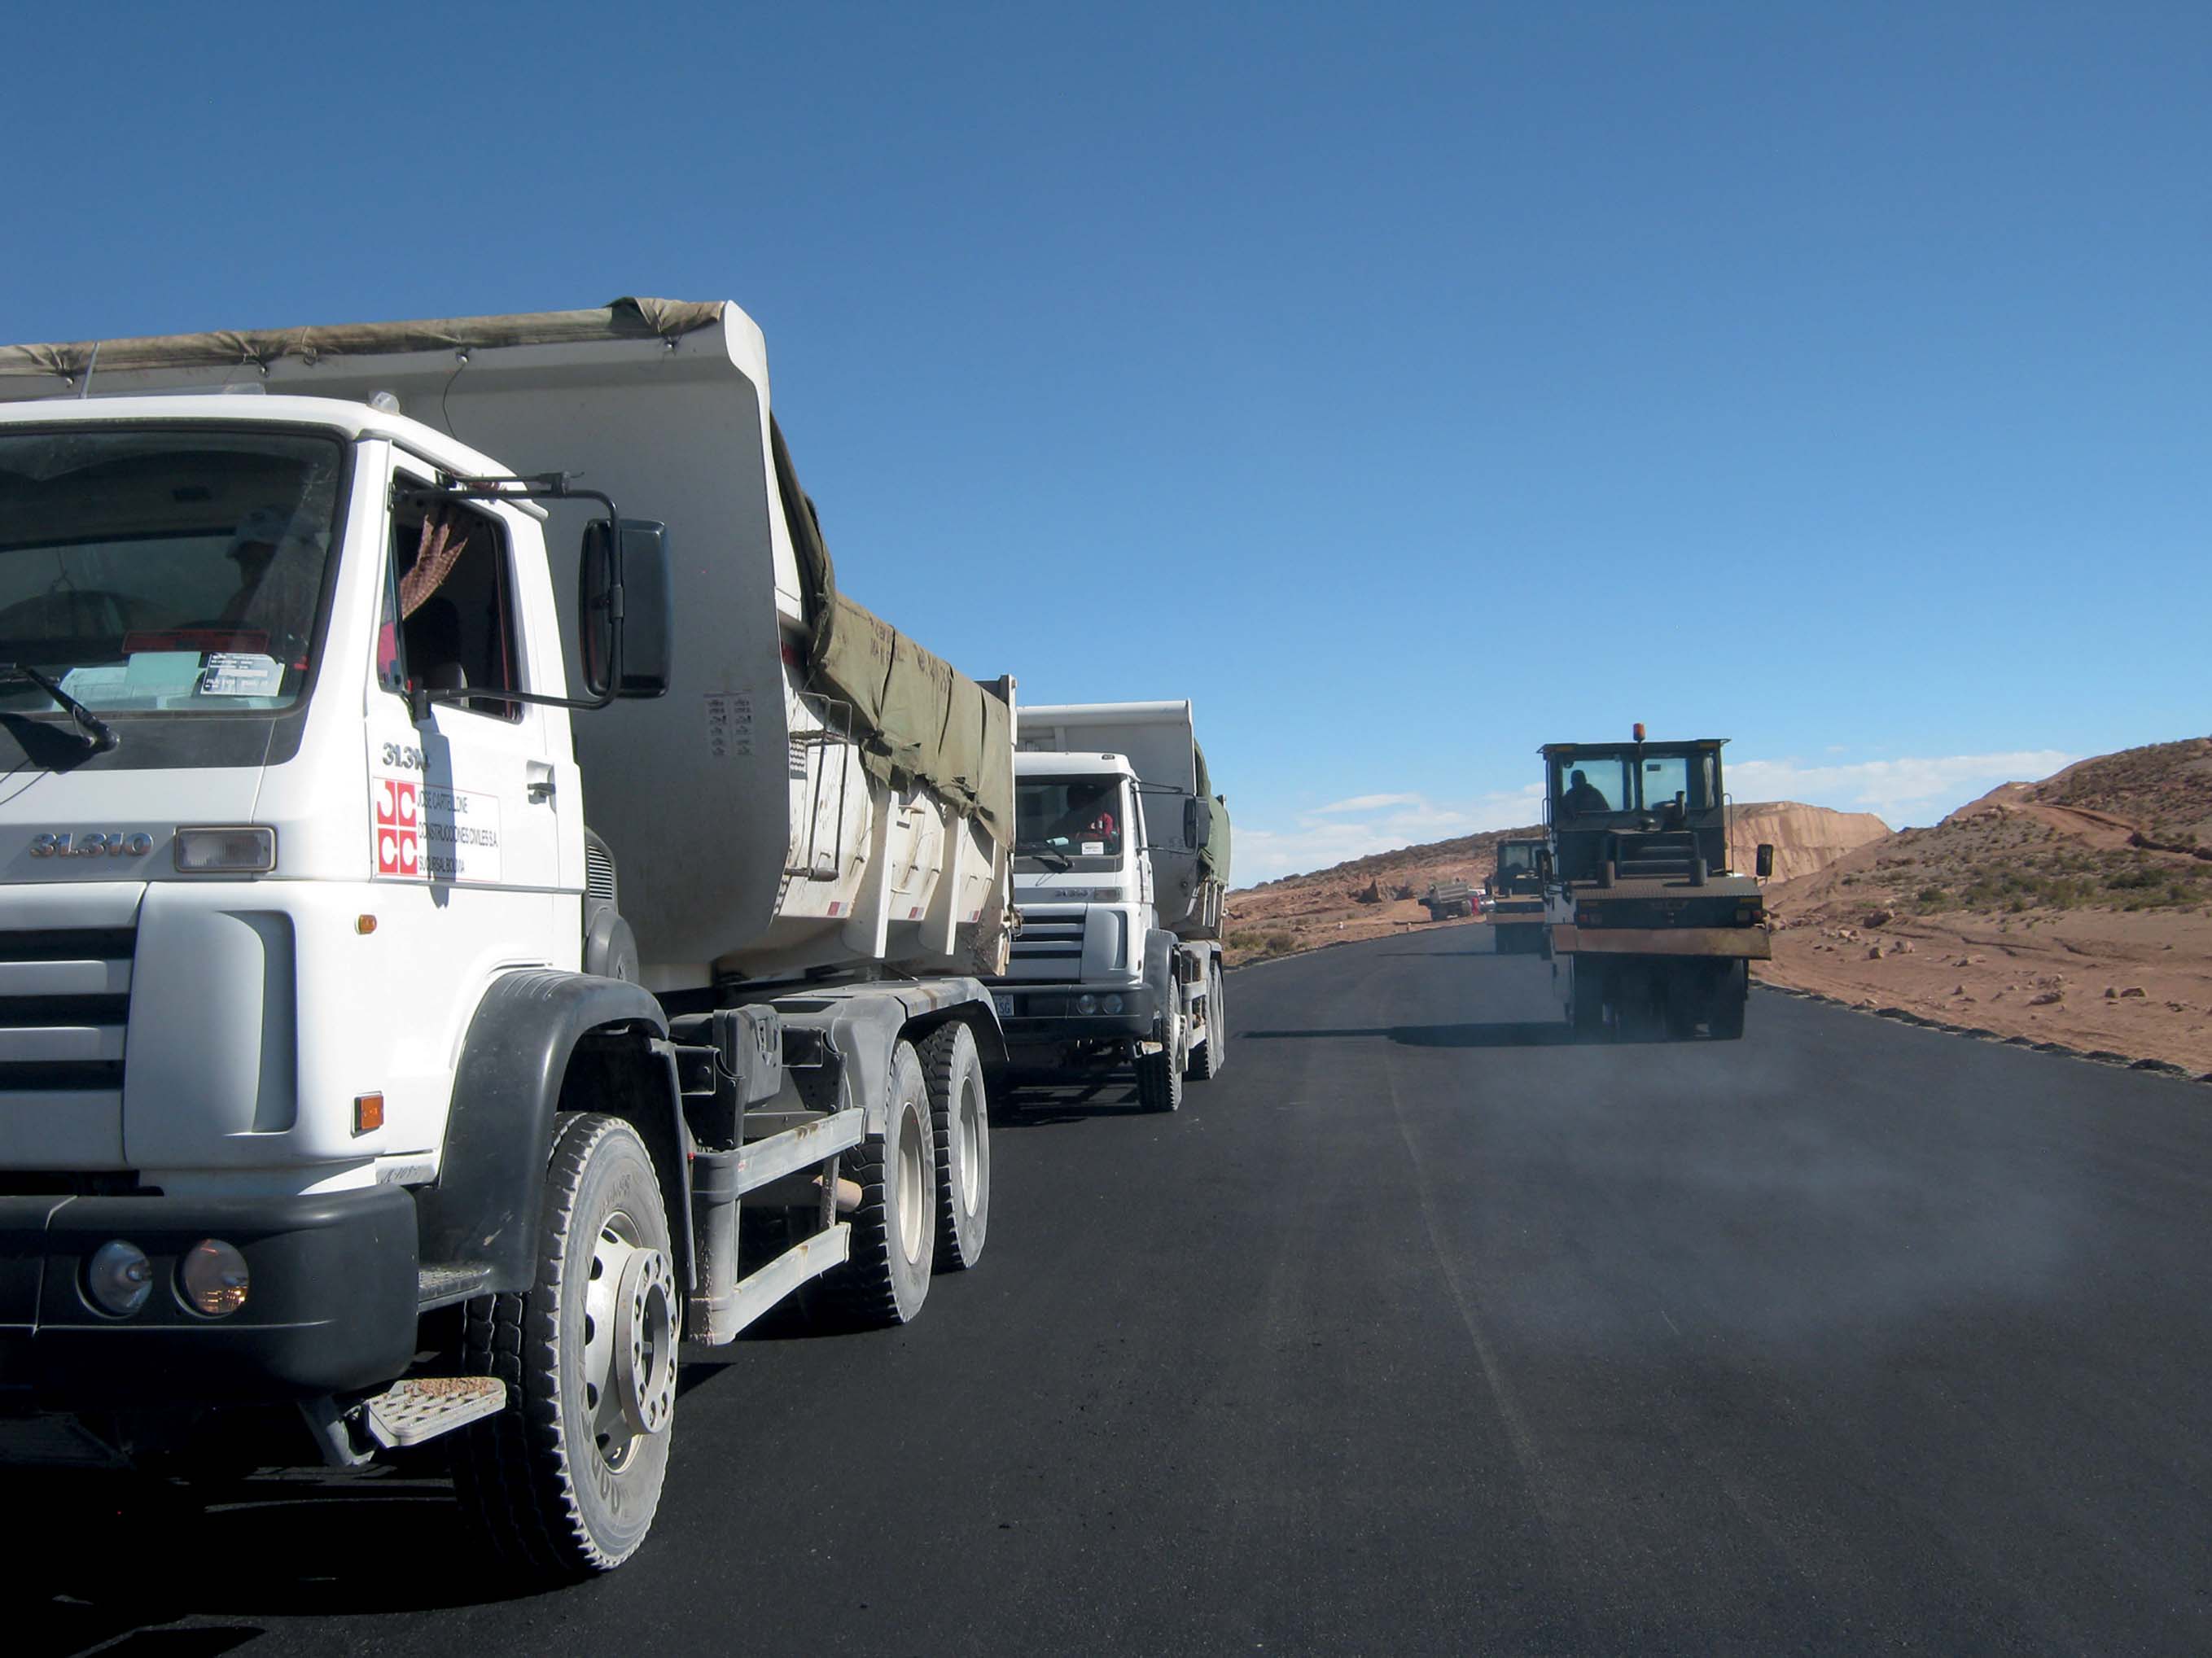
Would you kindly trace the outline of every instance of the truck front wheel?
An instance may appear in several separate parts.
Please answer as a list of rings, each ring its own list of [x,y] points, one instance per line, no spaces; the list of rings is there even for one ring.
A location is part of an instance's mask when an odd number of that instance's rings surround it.
[[[466,1373],[497,1376],[508,1384],[507,1408],[459,1436],[454,1467],[458,1496],[505,1560],[536,1577],[578,1577],[617,1567],[644,1542],[659,1500],[670,1449],[681,1315],[663,1196],[650,1155],[629,1124],[607,1114],[579,1112],[561,1118],[545,1179],[536,1281],[529,1291],[480,1297],[465,1306],[461,1366]]]
[[[930,1105],[938,1194],[935,1266],[939,1271],[963,1270],[975,1265],[982,1252],[988,1227],[990,1191],[990,1155],[988,1107],[982,1067],[972,1031],[957,1020],[939,1028],[920,1047]]]

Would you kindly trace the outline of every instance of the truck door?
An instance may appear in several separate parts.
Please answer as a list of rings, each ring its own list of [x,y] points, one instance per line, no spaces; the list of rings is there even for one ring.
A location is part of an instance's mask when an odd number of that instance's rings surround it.
[[[510,534],[500,514],[434,494],[429,477],[414,473],[397,466],[369,728],[373,879],[423,885],[453,930],[439,951],[455,965],[553,960],[551,896],[561,884],[559,813],[581,805],[561,799],[544,708],[500,696],[501,690],[532,689]],[[405,693],[412,684],[470,695],[433,702],[419,726],[411,717]]]
[[[1143,907],[1146,926],[1152,925],[1156,915],[1156,876],[1150,848],[1151,838],[1142,800],[1142,792],[1133,783],[1124,785],[1127,805],[1127,818],[1132,830],[1127,843],[1136,872],[1135,899]],[[1141,939],[1133,947],[1141,955]]]

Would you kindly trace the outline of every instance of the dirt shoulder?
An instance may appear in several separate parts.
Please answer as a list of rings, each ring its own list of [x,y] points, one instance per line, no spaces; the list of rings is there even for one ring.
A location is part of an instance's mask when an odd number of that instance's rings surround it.
[[[2179,1066],[2197,1075],[2212,1072],[2212,917],[2194,911],[2147,914],[2045,910],[1996,917],[1894,916],[1875,926],[1833,919],[1785,927],[1772,937],[1774,959],[1756,969],[1761,981],[1810,992],[1865,1008],[1898,1008],[1938,1023]]]

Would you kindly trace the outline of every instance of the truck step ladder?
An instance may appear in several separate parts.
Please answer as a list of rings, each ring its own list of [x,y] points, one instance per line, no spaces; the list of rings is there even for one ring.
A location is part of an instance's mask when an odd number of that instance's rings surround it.
[[[371,1438],[386,1449],[418,1444],[499,1412],[507,1403],[507,1383],[495,1377],[405,1378],[366,1402],[362,1420]]]

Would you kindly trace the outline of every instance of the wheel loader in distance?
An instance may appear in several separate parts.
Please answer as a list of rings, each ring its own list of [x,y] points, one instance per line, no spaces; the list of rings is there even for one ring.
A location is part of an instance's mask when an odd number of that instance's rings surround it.
[[[1567,1018],[1579,1034],[1688,1039],[1701,1029],[1716,1040],[1742,1035],[1750,962],[1771,957],[1758,879],[1730,870],[1721,750],[1726,738],[1649,743],[1639,723],[1628,743],[1545,745],[1549,845],[1539,865],[1547,865],[1545,918],[1554,987]],[[1771,874],[1774,849],[1762,843],[1755,853],[1758,878]]]
[[[1540,837],[1509,839],[1498,843],[1496,867],[1483,884],[1490,921],[1494,929],[1494,949],[1499,954],[1542,954],[1545,943],[1545,882],[1538,864],[1547,843]]]

